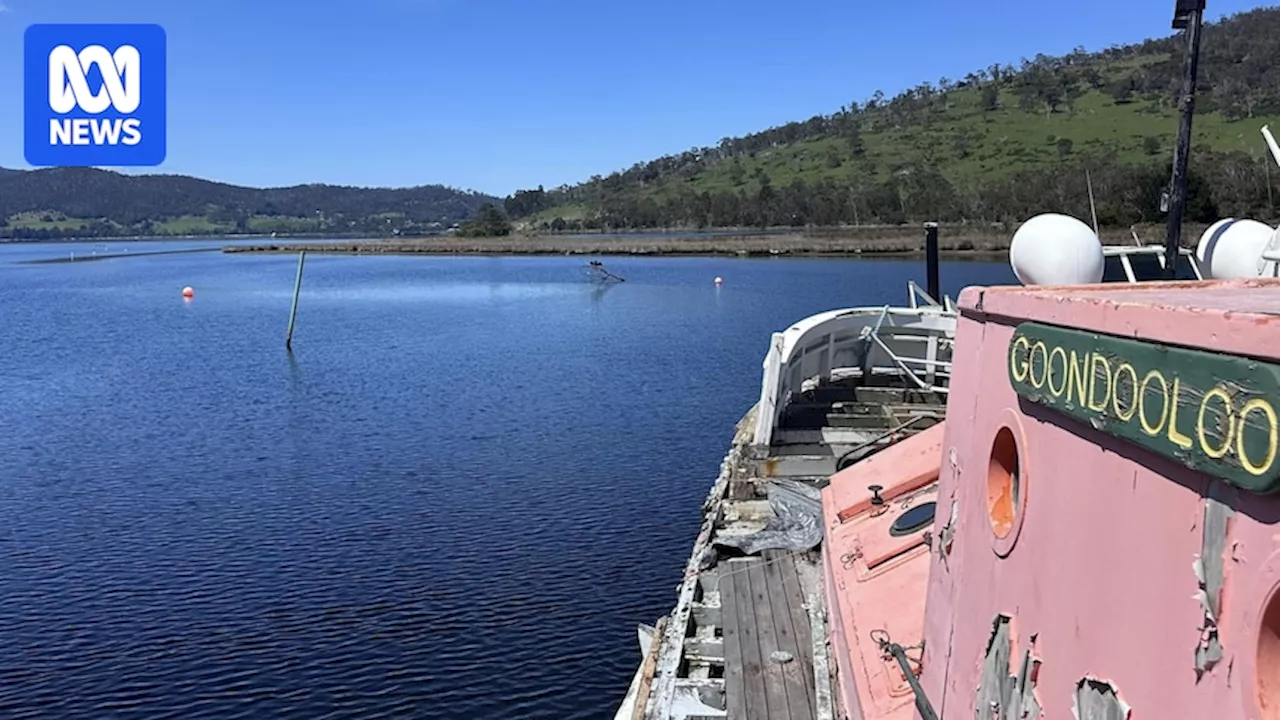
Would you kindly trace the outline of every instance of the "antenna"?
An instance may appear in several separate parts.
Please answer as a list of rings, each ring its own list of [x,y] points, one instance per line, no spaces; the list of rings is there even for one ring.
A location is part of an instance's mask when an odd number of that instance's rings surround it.
[[[1265,277],[1280,277],[1280,229],[1277,229],[1262,252],[1258,262],[1259,275]],[[1280,147],[1271,132],[1268,125],[1264,125],[1261,130],[1274,160],[1280,165]]]
[[[1280,165],[1280,147],[1269,129],[1269,125],[1264,125],[1261,130],[1273,157],[1277,164]]]
[[[1094,232],[1100,237],[1094,195],[1091,180],[1090,171],[1086,167],[1086,177]]]
[[[1206,0],[1176,0],[1173,28],[1187,30],[1187,53],[1184,66],[1184,75],[1180,98],[1181,116],[1174,156],[1172,177],[1167,196],[1168,222],[1165,255],[1164,279],[1173,280],[1176,274],[1181,238],[1182,223],[1186,202],[1188,156],[1191,143],[1192,120],[1194,115],[1196,87],[1203,16]]]

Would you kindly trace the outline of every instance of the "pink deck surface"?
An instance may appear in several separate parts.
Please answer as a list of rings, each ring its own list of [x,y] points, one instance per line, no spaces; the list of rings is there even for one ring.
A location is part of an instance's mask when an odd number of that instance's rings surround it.
[[[1280,498],[1250,495],[1061,415],[1020,401],[1008,379],[1009,343],[1016,323],[1032,321],[1264,359],[1280,358],[1280,281],[1057,288],[968,288],[961,296],[962,319],[958,330],[933,536],[939,537],[955,511],[954,539],[947,552],[932,552],[923,632],[926,644],[922,682],[933,707],[947,720],[972,720],[993,621],[999,612],[1012,617],[1012,674],[1017,674],[1023,653],[1030,648],[1040,663],[1035,692],[1047,720],[1073,720],[1073,696],[1084,677],[1110,681],[1136,718],[1280,719],[1280,643],[1261,616],[1280,579]],[[1201,552],[1207,494],[1212,484],[1215,496],[1237,511],[1228,524],[1221,560],[1225,571],[1218,630],[1224,658],[1198,679],[1193,660],[1205,623],[1194,564]],[[1013,531],[997,540],[988,515],[987,476],[994,438],[1002,426],[1010,429],[1018,442],[1022,492]],[[841,534],[828,523],[829,552],[839,560]],[[903,615],[916,613],[904,585],[901,598]],[[915,642],[904,625],[901,645]]]
[[[825,535],[824,557],[832,649],[840,676],[837,692],[853,720],[906,720],[914,716],[914,696],[897,663],[884,657],[872,637],[872,631],[886,631],[893,641],[905,646],[917,645],[922,637],[929,558],[923,536],[931,527],[903,537],[892,537],[888,531],[894,520],[909,508],[934,500],[944,429],[941,423],[833,476],[830,485],[822,492]],[[881,485],[885,504],[872,508],[870,485]]]

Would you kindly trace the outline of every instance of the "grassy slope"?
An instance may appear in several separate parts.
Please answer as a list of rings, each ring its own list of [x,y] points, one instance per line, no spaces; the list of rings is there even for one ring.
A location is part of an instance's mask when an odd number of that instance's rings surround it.
[[[998,110],[982,112],[979,89],[957,89],[947,94],[947,109],[934,115],[926,124],[862,131],[866,154],[854,159],[844,139],[834,137],[807,140],[712,164],[687,181],[666,177],[644,188],[631,186],[626,190],[657,198],[669,196],[678,183],[695,192],[758,191],[757,171],[765,171],[775,189],[799,179],[810,182],[829,178],[869,186],[884,179],[897,168],[922,161],[934,166],[962,193],[977,181],[1059,160],[1059,139],[1070,139],[1072,156],[1087,154],[1120,164],[1169,161],[1177,128],[1176,108],[1158,96],[1137,96],[1129,103],[1117,104],[1109,94],[1089,89],[1069,111],[1065,105],[1051,115],[1019,109],[1017,96],[1010,90],[1002,90]],[[1228,122],[1218,113],[1197,113],[1193,126],[1193,143],[1222,151],[1239,150],[1261,158],[1267,153],[1259,128],[1268,123],[1280,128],[1280,117],[1275,116]],[[569,220],[588,215],[587,206],[567,203],[526,218],[529,223],[547,222],[559,216]],[[1152,59],[1139,57],[1101,67],[1101,73],[1108,80]],[[735,161],[741,165],[740,182],[735,184],[731,169]],[[962,141],[969,151],[963,157],[957,147]],[[1145,144],[1152,137],[1159,143],[1152,149]],[[832,157],[839,158],[840,164],[833,168]]]
[[[232,223],[214,221],[206,217],[184,216],[154,223],[154,233],[163,236],[204,235],[234,232],[235,228]],[[100,218],[75,218],[58,215],[48,220],[43,219],[46,215],[39,213],[19,213],[8,218],[8,223],[11,227],[33,229],[73,229],[101,220]],[[310,218],[284,218],[255,217],[248,219],[250,231],[266,233],[274,231],[287,232],[311,232],[317,230],[317,222]],[[129,234],[129,229],[111,222],[123,234]]]
[[[0,206],[8,215],[0,215],[0,235],[6,236],[12,231],[48,231],[90,237],[151,235],[166,236],[240,233],[325,234],[418,233],[438,229],[463,220],[480,202],[494,202],[495,198],[439,186],[404,188],[360,188],[320,185],[257,189],[210,182],[185,176],[127,176],[95,169],[67,168],[21,171],[0,168]],[[299,214],[298,207],[322,209],[319,217],[310,209]],[[245,226],[237,228],[234,217],[245,217]]]
[[[183,216],[154,223],[154,234],[158,236],[172,236],[230,234],[235,232],[235,224],[228,222],[219,222],[203,216]],[[316,218],[306,218],[275,216],[253,216],[248,219],[248,230],[253,233],[321,233],[325,231]],[[18,213],[7,219],[10,227],[34,229],[73,229],[102,219],[96,218],[71,218],[60,215],[44,221],[45,215],[40,213]],[[123,235],[131,235],[132,229],[111,223]],[[399,213],[392,216],[400,217]]]

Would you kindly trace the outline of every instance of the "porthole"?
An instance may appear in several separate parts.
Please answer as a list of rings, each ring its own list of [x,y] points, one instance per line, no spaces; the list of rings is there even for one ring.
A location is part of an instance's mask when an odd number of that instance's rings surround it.
[[[1021,492],[1020,467],[1017,442],[1011,429],[1007,427],[1001,427],[995,437],[990,454],[987,483],[988,514],[992,529],[998,539],[1008,537],[1014,525],[1019,504],[1019,496]]]
[[[889,534],[894,537],[899,537],[912,534],[931,526],[934,520],[936,509],[936,502],[931,501],[911,508],[896,518],[890,527]]]
[[[1267,601],[1259,621],[1259,631],[1256,650],[1255,673],[1256,694],[1261,720],[1280,720],[1280,587],[1273,589]]]
[[[1007,556],[1012,550],[1022,529],[1027,508],[1029,467],[1027,442],[1019,414],[1009,407],[1000,413],[991,442],[987,465],[986,504],[993,550],[1001,557]]]

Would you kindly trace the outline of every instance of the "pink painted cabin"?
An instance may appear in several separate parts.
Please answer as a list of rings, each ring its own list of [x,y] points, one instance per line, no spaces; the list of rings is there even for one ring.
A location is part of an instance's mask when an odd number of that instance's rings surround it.
[[[926,644],[916,670],[931,707],[945,720],[1046,718],[1050,720],[1280,720],[1280,496],[1254,494],[1017,395],[1010,381],[1011,340],[1019,323],[1031,322],[1280,363],[1280,280],[970,289],[963,292],[946,423],[837,474],[823,494],[830,638],[839,673],[837,692],[852,720],[918,718],[905,677],[876,651],[869,630],[883,628],[902,646]],[[871,518],[867,484],[883,485],[886,500],[936,488],[936,515],[927,537],[881,538],[893,514]],[[878,573],[869,571],[868,556],[901,553]],[[940,464],[937,480],[921,469],[931,456]]]
[[[984,677],[984,664],[998,613],[1009,617],[1009,674],[1017,676],[1027,651],[1034,660],[1026,687],[1047,720],[1083,718],[1280,719],[1280,604],[1275,600],[1280,573],[1280,497],[1251,494],[1016,395],[1009,378],[1010,344],[1016,324],[1029,321],[1280,363],[1280,281],[1234,281],[1114,286],[971,288],[963,292],[933,536],[943,538],[956,504],[956,519],[948,551],[937,542],[932,553],[924,627],[923,689],[941,718],[974,718]],[[1006,536],[998,538],[991,512],[996,488],[1006,475],[995,447],[1002,427],[1017,443],[1020,492]],[[1216,624],[1222,659],[1212,663],[1205,604],[1195,565],[1206,547],[1205,574],[1222,576]]]

